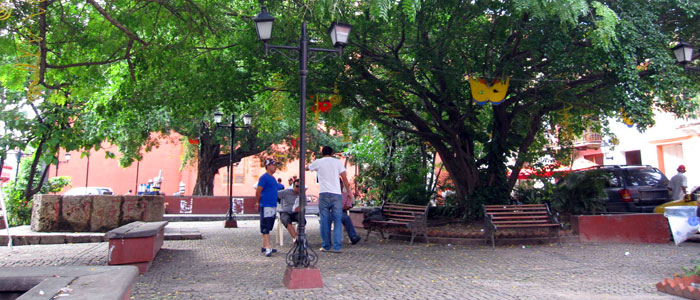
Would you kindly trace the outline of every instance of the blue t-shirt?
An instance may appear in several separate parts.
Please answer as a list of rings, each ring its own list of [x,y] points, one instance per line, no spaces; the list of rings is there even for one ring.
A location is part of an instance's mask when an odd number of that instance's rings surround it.
[[[261,193],[260,202],[260,207],[277,207],[278,190],[285,189],[283,185],[278,183],[275,178],[267,173],[265,173],[259,178],[258,186],[263,188]]]

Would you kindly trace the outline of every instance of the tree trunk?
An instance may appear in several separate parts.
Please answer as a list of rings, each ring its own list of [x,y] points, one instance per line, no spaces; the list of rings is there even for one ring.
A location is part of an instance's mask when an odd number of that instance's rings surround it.
[[[215,141],[213,134],[206,124],[202,124],[199,139],[199,143],[197,177],[196,183],[192,195],[203,196],[213,196],[214,184],[214,179],[219,169],[224,167],[229,166],[229,156],[228,151],[225,153],[221,153],[222,146]],[[240,142],[248,147],[240,147],[234,150],[232,160],[233,163],[239,162],[242,158],[257,154],[267,149],[271,142],[267,141],[258,141],[256,129],[248,129],[243,136],[244,141]]]
[[[198,196],[213,196],[214,182],[214,178],[220,166],[217,166],[215,162],[220,156],[220,144],[214,144],[213,136],[206,125],[202,123],[202,128],[199,140],[198,163],[197,180],[192,194]]]

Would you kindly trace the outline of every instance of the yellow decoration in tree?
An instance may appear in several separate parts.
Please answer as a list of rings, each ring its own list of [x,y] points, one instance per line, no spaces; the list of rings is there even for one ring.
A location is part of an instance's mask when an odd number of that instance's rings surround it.
[[[509,77],[507,77],[505,82],[501,82],[501,79],[495,79],[490,85],[486,80],[482,78],[470,78],[469,81],[473,99],[474,99],[477,104],[482,105],[488,102],[497,105],[501,103],[505,98],[509,85]]]
[[[629,127],[630,128],[634,126],[634,122],[628,116],[624,111],[624,110],[621,109],[620,111],[622,115],[622,119],[623,123]]]

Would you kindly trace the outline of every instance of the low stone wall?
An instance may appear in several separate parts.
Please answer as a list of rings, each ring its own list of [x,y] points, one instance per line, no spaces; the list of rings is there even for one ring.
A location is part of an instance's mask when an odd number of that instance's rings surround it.
[[[31,223],[31,230],[41,232],[105,232],[135,221],[151,222],[163,220],[163,196],[152,196],[140,195],[126,196],[122,195],[118,196],[96,195],[84,196],[34,195]]]
[[[670,232],[667,218],[662,214],[648,213],[643,214],[627,214],[605,215],[588,215],[572,216],[571,222],[573,231],[578,233],[580,242],[597,242],[632,243],[657,243],[664,244],[670,242]]]
[[[164,196],[166,205],[166,214],[227,214],[229,207],[229,196]],[[233,196],[233,214],[255,214],[259,213],[259,209],[258,204],[254,197],[250,196]]]

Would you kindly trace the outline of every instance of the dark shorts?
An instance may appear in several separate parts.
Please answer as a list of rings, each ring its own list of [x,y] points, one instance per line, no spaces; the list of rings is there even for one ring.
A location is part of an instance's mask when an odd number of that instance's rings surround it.
[[[260,232],[263,234],[269,234],[273,230],[274,224],[276,217],[276,207],[260,207]]]
[[[284,227],[286,227],[293,222],[299,222],[298,215],[299,215],[297,212],[293,213],[280,212],[280,220]]]

